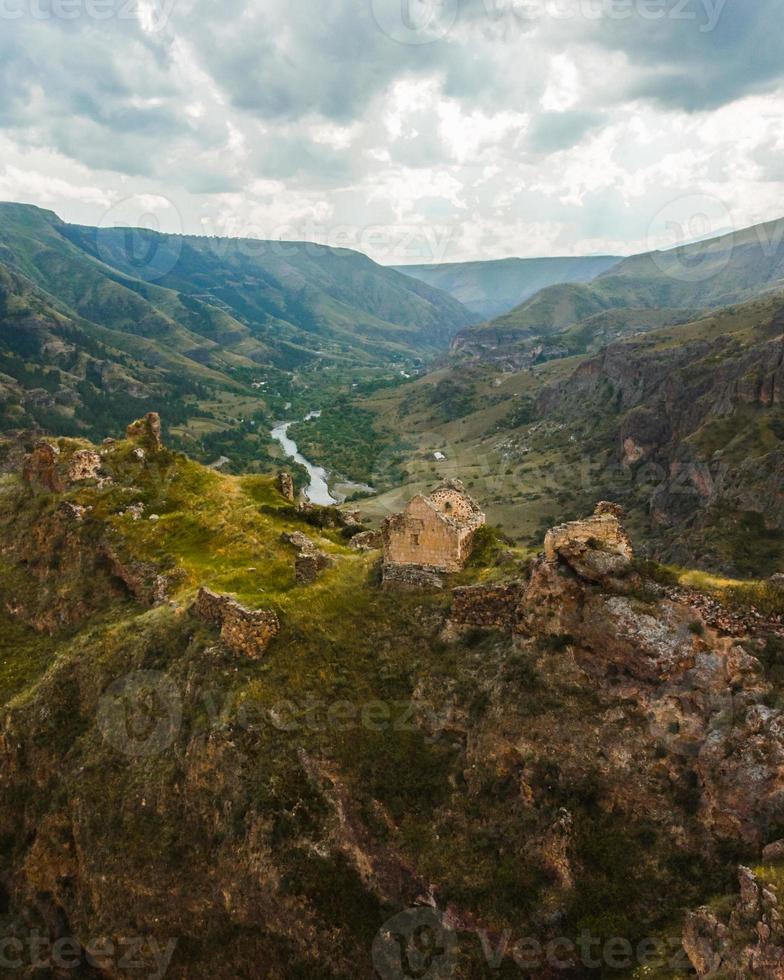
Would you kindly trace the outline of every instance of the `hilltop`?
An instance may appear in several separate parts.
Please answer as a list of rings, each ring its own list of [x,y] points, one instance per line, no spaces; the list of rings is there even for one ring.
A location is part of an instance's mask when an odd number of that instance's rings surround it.
[[[10,452],[0,492],[2,622],[8,637],[0,674],[0,838],[6,858],[0,871],[0,922],[6,936],[77,937],[85,967],[98,963],[114,976],[124,936],[144,936],[137,953],[150,970],[164,953],[171,977],[234,977],[261,961],[269,978],[370,978],[389,954],[383,936],[409,907],[429,910],[455,950],[454,977],[484,977],[490,938],[502,977],[517,975],[512,950],[498,945],[505,930],[542,941],[571,936],[566,963],[582,976],[576,938],[588,931],[601,958],[611,937],[657,937],[652,963],[688,965],[680,939],[696,962],[713,951],[703,924],[721,923],[738,904],[724,957],[770,959],[781,952],[777,925],[760,940],[756,925],[770,922],[770,898],[750,906],[751,886],[772,896],[781,875],[780,852],[768,847],[781,835],[781,641],[775,633],[738,636],[708,624],[697,609],[663,590],[660,569],[635,562],[617,507],[604,503],[593,517],[548,533],[543,557],[512,547],[492,528],[480,529],[468,565],[435,591],[381,589],[377,552],[352,549],[337,512],[296,509],[268,478],[221,476],[162,446],[157,420],[148,418],[104,446],[63,438]],[[294,563],[305,538],[328,558],[316,580],[298,582]],[[739,860],[755,868],[742,873],[742,903],[736,898]],[[726,725],[726,704],[736,705],[736,725]]]

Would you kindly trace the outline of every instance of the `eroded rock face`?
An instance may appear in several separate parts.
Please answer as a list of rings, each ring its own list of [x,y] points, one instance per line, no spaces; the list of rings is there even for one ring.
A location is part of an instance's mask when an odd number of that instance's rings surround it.
[[[632,544],[620,520],[623,511],[616,505],[604,502],[598,504],[593,517],[558,526],[548,532],[545,539],[545,559],[551,562],[562,560],[566,562],[583,578],[599,582],[625,574],[630,568],[633,557]]]
[[[240,604],[231,596],[218,594],[204,587],[199,592],[194,608],[197,615],[205,621],[220,627],[222,642],[234,652],[250,659],[259,659],[280,630],[280,624],[277,614],[270,610],[250,610]]]
[[[683,945],[698,977],[764,978],[768,980],[780,980],[784,975],[784,929],[777,891],[772,885],[764,886],[749,868],[741,867],[738,872],[740,895],[727,919],[720,918],[712,909],[702,908],[687,915],[684,928]]]
[[[40,442],[24,460],[22,478],[30,484],[36,484],[51,492],[62,492],[65,488],[65,482],[59,471],[60,450],[57,445],[47,442]]]
[[[126,430],[126,438],[143,442],[147,448],[154,452],[163,450],[161,419],[158,413],[152,412],[142,418],[130,424]]]
[[[706,625],[696,608],[643,589],[644,583],[634,576],[618,579],[615,566],[608,575],[598,559],[609,553],[628,562],[632,547],[614,511],[602,505],[592,519],[560,527],[548,534],[549,556],[534,563],[529,582],[521,592],[515,627],[522,642],[548,643],[555,649],[568,648],[578,667],[604,685],[611,682],[619,692],[626,691],[646,714],[650,739],[687,763],[692,794],[703,826],[715,839],[747,842],[750,846],[763,846],[768,828],[776,825],[784,812],[784,715],[763,703],[771,691],[760,662],[731,637],[722,637]],[[595,547],[601,540],[611,552]]]

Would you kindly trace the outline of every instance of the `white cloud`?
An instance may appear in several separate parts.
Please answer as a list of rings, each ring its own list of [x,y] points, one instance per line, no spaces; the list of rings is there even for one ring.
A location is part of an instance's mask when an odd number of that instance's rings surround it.
[[[176,211],[185,230],[196,233],[310,237],[320,241],[355,240],[381,261],[630,251],[646,247],[662,209],[685,210],[696,197],[714,198],[736,226],[779,215],[784,181],[784,72],[774,31],[784,0],[727,0],[714,31],[702,31],[703,21],[548,17],[546,3],[535,18],[526,0],[461,0],[459,19],[449,22],[451,0],[442,5],[445,21],[429,25],[434,44],[406,44],[380,29],[370,0],[334,0],[327,6],[307,0],[177,0],[144,0],[141,20],[64,23],[23,21],[0,37],[0,195],[53,207],[68,220],[97,223],[120,201],[152,202],[164,226]],[[380,0],[387,29],[399,0]]]

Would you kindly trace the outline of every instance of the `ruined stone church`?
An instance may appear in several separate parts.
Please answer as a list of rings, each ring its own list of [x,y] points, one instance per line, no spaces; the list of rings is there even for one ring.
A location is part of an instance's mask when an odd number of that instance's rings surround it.
[[[477,503],[468,495],[461,481],[449,480],[438,486],[429,496],[417,495],[408,504],[403,512],[387,518],[382,527],[385,566],[415,566],[439,572],[450,573],[460,571],[471,553],[475,533],[487,520]]]

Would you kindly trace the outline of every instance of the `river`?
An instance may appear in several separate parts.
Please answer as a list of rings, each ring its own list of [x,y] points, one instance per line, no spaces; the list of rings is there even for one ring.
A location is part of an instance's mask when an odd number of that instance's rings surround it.
[[[296,444],[288,435],[289,428],[294,422],[281,422],[270,431],[273,439],[279,442],[287,456],[303,466],[308,472],[311,482],[305,490],[305,496],[312,503],[320,505],[332,505],[338,502],[330,493],[325,469],[312,464],[299,452]],[[318,417],[317,413],[311,413],[306,419]]]

